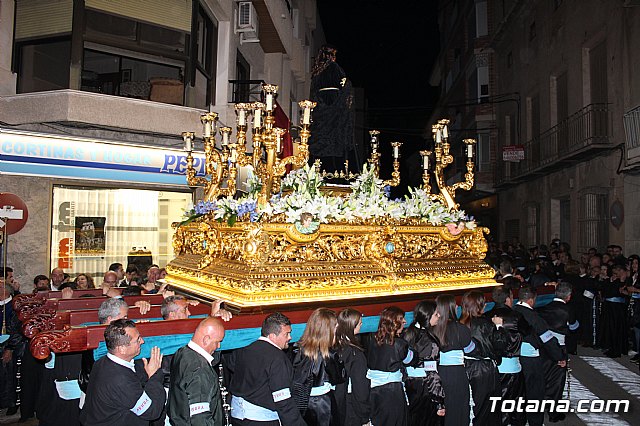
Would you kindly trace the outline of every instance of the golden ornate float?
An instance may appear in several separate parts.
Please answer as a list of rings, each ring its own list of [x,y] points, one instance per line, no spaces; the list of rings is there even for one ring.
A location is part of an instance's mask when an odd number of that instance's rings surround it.
[[[177,257],[167,266],[167,282],[182,291],[207,299],[222,298],[237,309],[319,302],[395,298],[437,291],[493,286],[494,271],[483,261],[487,248],[484,235],[489,229],[478,227],[461,212],[454,200],[457,188],[468,190],[473,186],[473,139],[466,139],[468,157],[465,181],[447,187],[443,171],[452,161],[446,119],[433,126],[435,146],[433,176],[440,193],[431,194],[430,151],[423,151],[423,187],[412,192],[405,202],[387,200],[383,193],[385,185],[399,185],[400,142],[392,142],[393,171],[391,180],[379,180],[379,144],[377,131],[370,132],[372,153],[362,173],[336,172],[328,176],[356,180],[349,186],[325,186],[319,165],[308,167],[308,141],[313,101],[299,102],[302,109],[300,142],[293,155],[281,159],[282,136],[285,131],[274,126],[273,108],[277,86],[264,85],[265,103],[237,104],[237,142],[230,142],[230,127],[220,129],[221,140],[216,140],[217,114],[203,114],[204,134],[203,138],[207,177],[197,177],[193,165],[194,133],[184,132],[189,186],[204,186],[204,200],[192,211],[189,219],[175,226],[173,248]],[[247,195],[238,198],[236,182],[240,167],[251,168]],[[248,119],[253,118],[252,147],[247,144]],[[295,172],[287,174],[287,166],[291,166]]]

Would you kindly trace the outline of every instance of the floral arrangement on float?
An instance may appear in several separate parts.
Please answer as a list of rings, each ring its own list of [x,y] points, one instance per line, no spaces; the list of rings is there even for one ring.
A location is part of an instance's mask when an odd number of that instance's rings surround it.
[[[248,222],[293,223],[300,233],[307,234],[316,232],[320,224],[336,223],[357,224],[363,223],[374,224],[421,224],[435,226],[445,225],[451,234],[456,235],[466,229],[473,230],[477,227],[474,218],[467,216],[463,210],[450,209],[441,202],[435,199],[422,188],[409,188],[409,194],[403,199],[389,199],[389,186],[376,176],[374,168],[365,165],[362,171],[350,185],[351,192],[347,196],[332,195],[330,191],[322,191],[326,181],[315,166],[306,165],[289,173],[282,179],[280,191],[263,205],[258,204],[258,195],[261,189],[261,183],[251,171],[246,184],[247,193],[238,199],[230,196],[211,201],[201,201],[185,211],[184,224],[206,215],[210,215],[219,222],[225,222],[231,227],[238,221]]]

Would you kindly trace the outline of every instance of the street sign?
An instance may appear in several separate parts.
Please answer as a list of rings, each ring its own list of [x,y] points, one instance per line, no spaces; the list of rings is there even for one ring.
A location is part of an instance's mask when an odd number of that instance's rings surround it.
[[[512,162],[518,162],[525,159],[524,145],[511,145],[509,146],[503,146],[502,149],[503,157],[503,161]]]
[[[28,217],[28,210],[26,205],[22,199],[15,194],[2,192],[4,193],[0,193],[0,223],[0,230],[6,226],[6,233],[9,235],[14,234],[21,230],[26,224]]]

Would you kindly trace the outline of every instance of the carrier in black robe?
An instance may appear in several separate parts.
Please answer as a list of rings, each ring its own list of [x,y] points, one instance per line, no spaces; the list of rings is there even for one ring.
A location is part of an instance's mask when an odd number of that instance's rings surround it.
[[[408,377],[405,381],[405,387],[409,403],[409,426],[438,426],[443,424],[445,418],[437,415],[437,410],[445,408],[444,402],[445,396],[440,376],[437,370],[426,369],[425,377]],[[416,328],[416,332],[412,333],[412,338],[407,337],[408,341],[419,360],[418,368],[424,367],[425,362],[435,363],[439,358],[440,346],[437,337],[428,330],[421,328]]]
[[[448,366],[439,365],[438,369],[445,395],[445,407],[446,413],[444,421],[445,426],[453,426],[468,425],[470,420],[470,393],[469,380],[466,373],[464,364],[460,365]],[[450,321],[447,325],[445,337],[446,342],[441,347],[441,359],[443,352],[448,352],[454,350],[463,350],[469,347],[472,342],[471,335],[469,328],[455,321]]]
[[[80,424],[79,416],[80,414],[79,399],[62,399],[58,393],[56,385],[56,381],[60,382],[77,380],[80,374],[82,361],[82,353],[52,354],[55,358],[53,362],[49,361],[41,371],[41,382],[36,403],[36,416],[40,421],[40,425],[45,426],[74,426]]]
[[[563,352],[563,359],[568,362],[568,354],[566,341],[572,330],[577,330],[579,324],[575,318],[575,313],[573,309],[560,299],[556,298],[550,303],[538,309],[539,314],[547,323],[552,331],[558,335],[561,348]],[[545,373],[545,400],[561,400],[566,380],[567,367],[560,367],[557,362],[547,356],[543,356],[543,361]],[[565,416],[561,414],[550,412],[549,415],[550,421],[561,421]],[[561,339],[565,340],[564,344]]]
[[[373,425],[398,426],[406,426],[408,411],[407,402],[402,381],[398,381],[372,387],[370,392],[371,414],[371,421]],[[378,345],[374,337],[371,337],[367,353],[367,361],[369,370],[394,373],[399,372],[404,365],[413,365],[414,361],[413,352],[406,341],[399,337],[395,337],[393,345],[386,344]]]
[[[292,351],[293,357],[292,363],[293,367],[293,383],[292,394],[301,413],[305,422],[310,426],[328,426],[333,424],[332,420],[335,409],[334,399],[332,393],[328,392],[321,395],[311,396],[312,389],[320,387],[330,382],[326,369],[326,361],[319,353],[316,361],[303,354],[302,348],[296,345]]]
[[[524,320],[523,325],[523,331],[524,337],[522,345],[527,344],[540,352],[540,355],[533,357],[528,357],[521,354],[520,360],[525,381],[525,395],[527,400],[540,400],[544,399],[545,391],[545,381],[543,360],[542,355],[556,362],[563,359],[563,354],[557,340],[552,336],[547,323],[530,306],[523,303],[519,303],[512,309],[521,314]],[[527,412],[526,416],[530,426],[542,426],[544,418],[544,413],[540,412]]]
[[[366,377],[367,371],[367,360],[362,349],[354,345],[349,344],[338,348],[338,354],[344,365],[348,380],[344,383],[336,385],[334,392],[338,416],[338,424],[341,426],[361,426],[369,422],[371,418],[371,406],[369,402],[370,394],[370,380]]]
[[[279,420],[273,421],[259,421],[231,419],[234,425],[277,425],[306,426],[291,394],[293,379],[293,370],[291,362],[285,353],[265,338],[261,338],[248,346],[234,351],[225,358],[225,378],[228,382],[228,390],[233,396],[240,397],[253,404],[266,409],[277,412]],[[232,409],[231,416],[235,414]]]
[[[603,301],[602,306],[602,311],[599,330],[600,346],[607,350],[606,355],[612,357],[619,357],[628,353],[628,328],[627,301],[625,295],[620,293],[620,288],[625,285],[618,280],[613,281],[603,281],[601,293]]]
[[[471,318],[469,326],[474,344],[473,350],[465,354],[465,366],[470,383],[472,396],[474,403],[474,417],[473,421],[474,425],[482,425],[497,424],[499,420],[499,413],[490,411],[492,402],[488,398],[500,395],[499,380],[496,362],[500,360],[507,343],[507,334],[505,330],[497,328],[489,318],[483,316]]]
[[[163,375],[160,369],[149,379],[141,362],[135,361],[135,372],[127,367],[113,361],[108,356],[104,356],[95,363],[92,369],[84,407],[80,416],[81,423],[86,426],[147,426],[152,421],[159,417],[165,407],[166,395],[162,383]]]
[[[508,362],[512,359],[517,358],[519,363],[520,349],[523,337],[522,330],[524,320],[521,315],[505,304],[496,304],[491,310],[485,313],[486,318],[500,317],[503,321],[503,327],[507,334],[506,344],[500,364],[498,368],[500,395],[503,400],[518,400],[518,398],[524,398],[525,393],[524,384],[524,378],[522,371],[513,373],[504,373],[500,372],[500,365]],[[513,412],[502,412],[500,424],[503,426],[524,426],[526,423],[526,417],[524,413]]]

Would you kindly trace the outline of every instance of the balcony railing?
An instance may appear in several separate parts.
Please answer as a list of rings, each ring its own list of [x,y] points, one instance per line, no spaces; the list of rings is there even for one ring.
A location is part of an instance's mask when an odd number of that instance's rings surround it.
[[[625,113],[623,118],[626,138],[626,155],[628,163],[636,163],[640,162],[640,106],[639,106]]]
[[[228,80],[232,85],[232,103],[240,103],[261,101],[262,88],[263,80]]]
[[[608,104],[590,104],[540,135],[524,144],[524,154],[525,159],[518,162],[503,162],[502,167],[498,167],[497,185],[515,183],[531,175],[545,172],[555,168],[562,167],[566,162],[577,161],[582,158],[613,147],[610,134],[611,130],[610,115]]]

